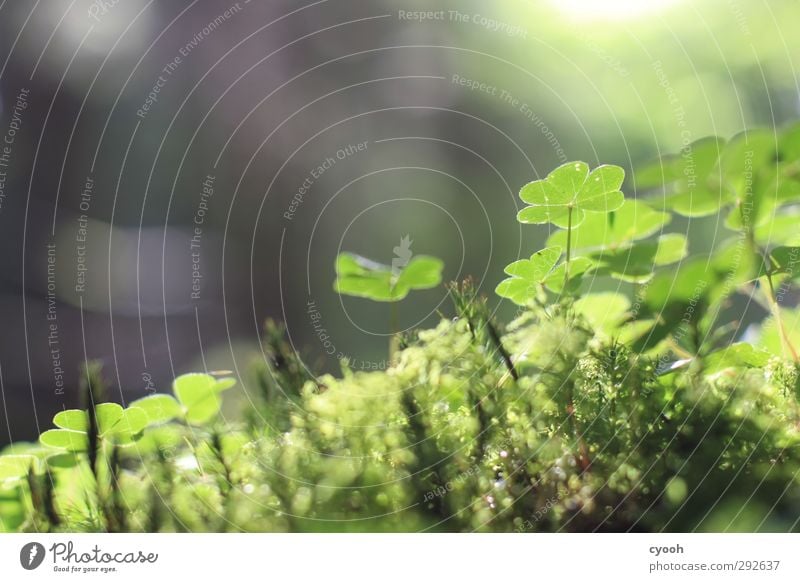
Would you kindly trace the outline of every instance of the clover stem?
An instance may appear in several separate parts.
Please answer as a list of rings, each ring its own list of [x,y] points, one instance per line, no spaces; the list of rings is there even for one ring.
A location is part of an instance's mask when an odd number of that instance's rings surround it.
[[[765,277],[768,283],[769,292],[766,295],[773,312],[773,316],[775,319],[778,329],[784,356],[788,353],[794,362],[800,361],[800,357],[789,338],[781,317],[779,305],[777,301],[772,276],[771,269],[768,269]]]
[[[791,342],[789,338],[781,317],[780,307],[777,300],[772,275],[772,266],[769,262],[769,258],[762,255],[758,248],[753,231],[749,224],[748,219],[744,211],[743,205],[739,202],[738,206],[740,217],[742,224],[742,230],[750,252],[764,262],[766,269],[765,277],[768,284],[768,292],[764,293],[769,304],[777,326],[784,357],[788,354],[796,362],[800,362],[800,357]]]
[[[573,209],[571,204],[568,208],[567,242],[566,248],[565,267],[564,290],[566,292],[569,280],[569,270],[571,254],[571,239],[572,219],[572,215]]]
[[[389,350],[389,360],[391,361],[394,356],[396,345],[396,337],[398,326],[398,313],[397,302],[393,301],[390,304],[390,327]]]

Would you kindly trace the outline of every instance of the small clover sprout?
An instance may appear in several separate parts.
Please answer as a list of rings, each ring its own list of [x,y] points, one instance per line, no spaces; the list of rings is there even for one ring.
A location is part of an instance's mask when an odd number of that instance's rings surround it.
[[[181,407],[183,418],[191,424],[204,424],[215,418],[221,408],[221,392],[234,386],[236,382],[234,378],[217,378],[208,374],[185,374],[175,379],[173,383],[173,391]],[[153,414],[163,418],[170,415],[175,408],[164,400],[157,403],[145,403],[149,410],[148,415]]]
[[[123,409],[120,405],[112,403],[102,403],[95,407],[98,424],[98,435],[101,439],[122,445],[130,444],[136,439],[147,424],[147,417],[143,411],[133,408]],[[56,414],[52,422],[59,428],[46,431],[40,435],[40,442],[44,445],[73,452],[88,450],[89,412],[84,410],[66,410]]]
[[[511,276],[503,281],[496,287],[496,293],[500,296],[511,300],[518,305],[523,305],[541,294],[544,286],[550,277],[562,254],[562,248],[555,246],[543,249],[533,254],[530,258],[516,261],[505,267],[505,273]]]
[[[101,440],[119,445],[129,445],[139,440],[146,427],[167,422],[174,419],[183,419],[188,423],[198,425],[207,423],[217,415],[221,407],[220,393],[234,385],[236,380],[229,378],[219,378],[206,374],[187,374],[174,379],[173,390],[177,398],[164,394],[156,394],[132,402],[128,408],[112,403],[98,404],[95,408],[98,425],[98,435]],[[46,446],[72,452],[86,451],[88,447],[89,413],[85,410],[70,409],[57,413],[52,421],[58,428],[46,431],[40,435],[40,442]]]
[[[336,263],[337,278],[333,286],[337,293],[370,299],[383,302],[395,302],[404,299],[411,290],[431,289],[441,284],[443,264],[441,260],[430,256],[420,255],[414,256],[404,268],[394,270],[387,266],[351,253],[343,253],[338,256]]]

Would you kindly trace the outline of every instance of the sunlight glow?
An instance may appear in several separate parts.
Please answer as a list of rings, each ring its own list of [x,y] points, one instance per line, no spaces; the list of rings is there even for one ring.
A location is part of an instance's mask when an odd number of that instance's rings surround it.
[[[672,5],[676,4],[679,0],[551,0],[554,6],[573,17],[583,20],[598,20],[615,21],[630,20],[653,14]]]

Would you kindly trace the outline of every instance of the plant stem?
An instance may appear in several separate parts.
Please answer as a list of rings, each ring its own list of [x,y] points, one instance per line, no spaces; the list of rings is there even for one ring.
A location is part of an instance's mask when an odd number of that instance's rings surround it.
[[[567,242],[566,250],[565,265],[564,292],[566,293],[569,280],[569,271],[571,255],[571,240],[572,218],[573,209],[571,205],[568,208]]]
[[[769,293],[766,295],[772,309],[773,313],[778,329],[783,351],[785,356],[789,354],[795,363],[800,361],[798,354],[791,342],[789,338],[781,317],[779,305],[777,301],[772,276],[771,269],[768,269],[765,277],[768,283]]]
[[[769,291],[765,295],[770,307],[777,326],[784,356],[790,355],[794,362],[800,361],[798,354],[791,342],[789,338],[781,317],[780,308],[777,300],[772,277],[772,266],[769,260],[768,256],[762,255],[758,248],[752,229],[749,226],[748,220],[744,213],[743,204],[738,204],[740,216],[742,223],[742,229],[751,252],[761,260],[766,267],[766,272],[765,277],[767,281]]]
[[[396,337],[398,326],[398,313],[397,302],[393,301],[390,304],[390,327],[389,350],[389,360],[391,361],[394,357],[396,345]]]

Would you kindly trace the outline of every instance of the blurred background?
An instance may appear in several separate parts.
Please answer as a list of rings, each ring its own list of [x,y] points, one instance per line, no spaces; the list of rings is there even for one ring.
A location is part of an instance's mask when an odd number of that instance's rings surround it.
[[[728,137],[746,127],[783,125],[799,117],[800,4],[795,0],[510,0],[502,3],[332,0],[287,1],[42,0],[0,3],[0,249],[0,388],[4,413],[0,418],[0,443],[32,438],[47,427],[54,412],[77,404],[78,367],[87,359],[102,359],[115,400],[126,401],[169,386],[172,376],[189,371],[233,369],[246,388],[265,317],[285,321],[291,340],[314,371],[336,371],[345,356],[354,368],[385,368],[389,315],[387,305],[337,296],[332,290],[334,257],[344,249],[389,265],[399,251],[442,257],[447,280],[473,276],[506,320],[514,311],[491,297],[505,265],[542,247],[548,227],[521,227],[515,220],[518,188],[572,158],[630,167],[711,133]],[[450,311],[443,288],[420,292],[399,305],[400,328],[431,324]],[[689,235],[695,253],[714,237],[714,218],[670,225]]]

